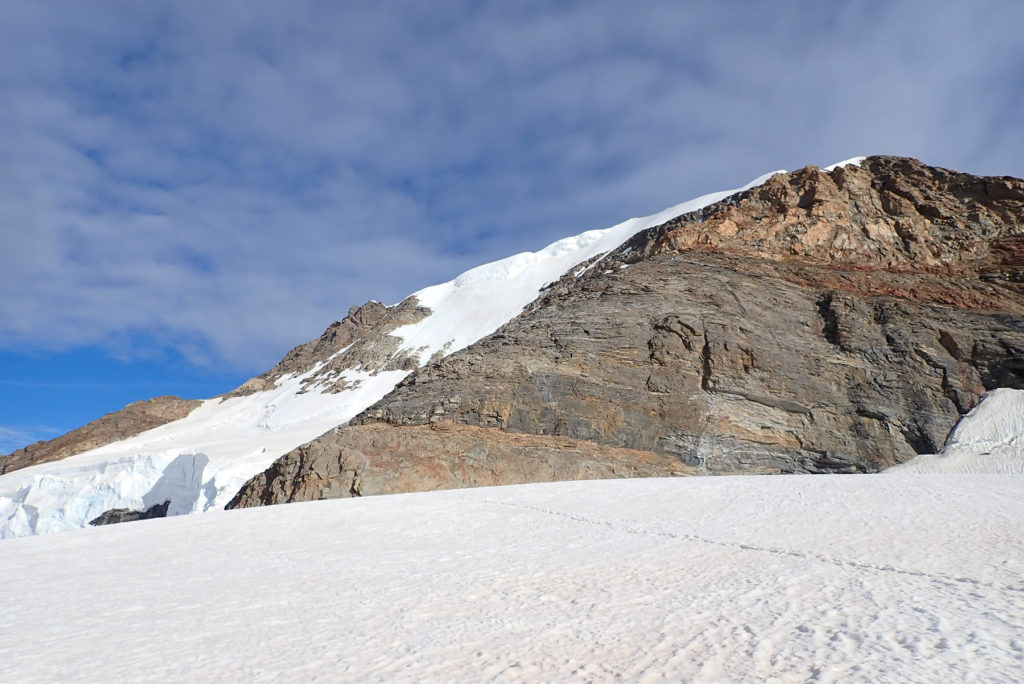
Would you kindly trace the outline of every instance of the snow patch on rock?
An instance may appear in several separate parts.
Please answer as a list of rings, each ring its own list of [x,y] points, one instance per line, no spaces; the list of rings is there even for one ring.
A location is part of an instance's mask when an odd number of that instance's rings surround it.
[[[867,158],[864,156],[858,156],[823,167],[823,171],[830,172],[840,167],[851,166],[858,166]]]
[[[946,444],[940,453],[920,455],[903,464],[890,468],[885,472],[910,473],[967,473],[1024,474],[1024,390],[1001,388],[987,393],[976,407],[961,419],[948,438]]]

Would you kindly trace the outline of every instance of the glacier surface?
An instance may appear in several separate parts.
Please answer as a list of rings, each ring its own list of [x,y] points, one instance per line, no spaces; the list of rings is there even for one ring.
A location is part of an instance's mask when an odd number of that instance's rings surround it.
[[[0,583],[7,587],[0,616],[0,681],[68,682],[215,681],[447,682],[452,681],[935,682],[1024,680],[1024,475],[875,475],[757,476],[570,482],[324,501],[154,520],[4,541],[0,553]]]

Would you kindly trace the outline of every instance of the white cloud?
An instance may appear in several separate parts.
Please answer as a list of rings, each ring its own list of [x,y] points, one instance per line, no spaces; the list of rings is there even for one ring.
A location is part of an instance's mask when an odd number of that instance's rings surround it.
[[[640,8],[601,3],[430,6],[388,3],[353,10],[323,3],[106,3],[105,10],[72,4],[7,4],[0,22],[0,263],[5,278],[0,303],[0,346],[63,348],[98,343],[141,354],[158,339],[195,359],[260,372],[290,346],[313,336],[352,305],[373,298],[389,301],[479,263],[748,180],[768,169],[834,161],[861,153],[898,153],[974,172],[1024,175],[1021,88],[1024,54],[1017,35],[1024,13],[1019,3],[796,3],[784,6],[651,2]]]

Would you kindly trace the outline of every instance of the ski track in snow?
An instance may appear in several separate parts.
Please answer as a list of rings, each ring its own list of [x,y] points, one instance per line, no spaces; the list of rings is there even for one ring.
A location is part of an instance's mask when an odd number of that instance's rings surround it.
[[[572,482],[327,501],[132,523],[71,534],[9,540],[0,555],[0,580],[19,589],[6,597],[0,617],[0,681],[474,681],[993,681],[1024,679],[1023,593],[1024,559],[1024,475],[871,475],[867,476],[761,476]]]
[[[851,560],[832,557],[826,555],[746,543],[724,541],[693,535],[621,526],[606,520],[601,520],[540,507],[501,501],[480,500],[483,502],[538,512],[543,514],[561,517],[577,522],[605,527],[609,529],[628,534],[652,537],[662,537],[690,541],[697,543],[776,555],[789,556],[801,559],[878,572],[888,572],[916,577],[924,577],[938,583],[949,584],[960,583],[971,584],[1001,591],[1019,592],[1024,593],[1024,581],[1013,585],[997,585],[967,577],[957,577],[936,573],[898,568],[891,565],[878,565]]]

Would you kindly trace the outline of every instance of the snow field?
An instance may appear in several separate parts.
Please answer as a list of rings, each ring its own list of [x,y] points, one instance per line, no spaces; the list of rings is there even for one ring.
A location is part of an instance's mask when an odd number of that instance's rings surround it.
[[[5,542],[0,557],[0,581],[12,588],[0,613],[0,681],[102,681],[613,681],[1018,681],[1024,678],[1024,537],[1024,477],[1008,475],[870,476],[762,476],[573,482],[327,501],[148,521]]]

